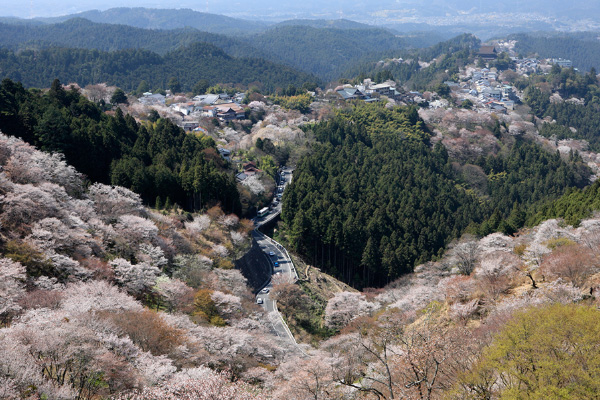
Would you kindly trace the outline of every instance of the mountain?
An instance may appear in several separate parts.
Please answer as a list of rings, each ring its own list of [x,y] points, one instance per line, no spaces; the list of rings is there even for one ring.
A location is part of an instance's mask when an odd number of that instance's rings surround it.
[[[264,28],[266,23],[252,21],[268,21],[279,22],[291,19],[340,19],[353,20],[372,25],[396,23],[429,23],[442,26],[475,23],[494,25],[501,23],[515,24],[520,20],[533,22],[545,19],[552,23],[559,22],[568,23],[575,28],[582,29],[578,20],[599,22],[600,3],[586,0],[576,0],[566,3],[559,0],[533,0],[526,2],[519,0],[508,0],[501,2],[486,2],[482,0],[433,0],[426,2],[419,0],[381,0],[376,3],[359,0],[350,0],[342,2],[325,2],[314,0],[298,2],[290,0],[255,0],[250,7],[235,2],[201,3],[191,0],[180,0],[177,4],[178,10],[143,8],[148,6],[161,7],[161,3],[136,0],[129,0],[125,3],[115,0],[105,0],[102,4],[103,10],[98,10],[98,2],[94,0],[64,0],[57,4],[37,3],[35,10],[28,2],[9,2],[3,5],[3,15],[8,16],[17,16],[29,18],[55,16],[51,23],[76,16],[88,18],[98,22],[125,23],[140,27],[167,29],[189,26],[212,32],[239,34],[258,31]],[[498,14],[512,14],[503,17]]]
[[[263,58],[272,62],[283,63],[293,68],[317,75],[324,79],[337,79],[342,69],[360,60],[379,61],[381,53],[387,53],[411,47],[422,47],[438,43],[441,36],[430,32],[408,33],[397,35],[388,30],[349,21],[333,21],[317,20],[291,21],[246,38],[203,32],[193,28],[180,28],[172,30],[147,29],[117,24],[98,23],[82,18],[73,18],[63,22],[39,25],[26,23],[18,24],[0,23],[0,46],[14,51],[25,50],[39,50],[51,47],[61,47],[91,49],[109,52],[130,49],[144,49],[163,55],[198,42],[211,44],[233,57]],[[345,26],[354,28],[341,29],[324,26]],[[297,22],[306,25],[288,25]]]
[[[274,25],[274,27],[287,26],[306,26],[314,28],[325,28],[348,29],[378,29],[381,28],[373,25],[364,24],[346,19],[328,19],[330,20],[322,19],[290,19],[292,20],[287,20]]]
[[[318,82],[317,78],[308,74],[258,58],[233,58],[220,49],[207,43],[196,43],[168,53],[163,56],[146,50],[134,49],[106,52],[95,50],[60,48],[50,48],[37,51],[29,50],[17,52],[0,48],[0,74],[2,78],[6,77],[20,81],[27,87],[48,87],[56,77],[64,82],[76,82],[81,86],[104,82],[121,87],[126,90],[134,90],[143,79],[153,88],[165,88],[170,77],[177,77],[184,91],[189,91],[200,79],[206,79],[212,84],[221,83],[246,86],[255,85],[270,93],[278,87],[286,87],[291,84],[299,86],[306,82]]]
[[[39,21],[50,23],[62,22],[72,18],[84,18],[94,22],[116,24],[120,24],[149,29],[173,29],[189,27],[206,32],[235,35],[251,33],[263,30],[267,24],[264,23],[233,18],[221,15],[200,12],[189,9],[174,9],[126,8],[112,8],[104,11],[94,10],[52,18],[38,18]]]
[[[218,34],[204,32],[190,28],[183,28],[172,30],[160,30],[137,28],[132,26],[97,23],[81,18],[73,18],[60,23],[37,25],[24,24],[18,25],[0,23],[0,46],[15,50],[20,49],[38,49],[50,47],[68,47],[111,51],[127,49],[146,49],[162,55],[181,47],[197,42],[205,42],[220,48],[230,55],[237,57],[255,57],[266,56],[242,40]]]
[[[402,49],[409,47],[409,41],[399,37],[384,29],[350,29],[316,28],[309,26],[288,26],[284,25],[250,37],[251,44],[266,52],[270,53],[273,58],[295,68],[318,75],[324,79],[334,79],[338,77],[341,69],[362,58],[366,55]]]
[[[585,72],[589,71],[591,68],[600,69],[600,43],[597,32],[575,33],[536,32],[528,34],[517,34],[509,36],[509,38],[517,41],[515,48],[516,51],[525,55],[536,54],[545,58],[560,58],[569,59],[573,62],[573,66]]]

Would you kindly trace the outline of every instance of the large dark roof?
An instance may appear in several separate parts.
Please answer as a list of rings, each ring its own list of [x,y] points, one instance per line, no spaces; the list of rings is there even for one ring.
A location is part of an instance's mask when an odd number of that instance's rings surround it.
[[[496,51],[494,46],[481,46],[479,50],[479,54],[496,54]]]

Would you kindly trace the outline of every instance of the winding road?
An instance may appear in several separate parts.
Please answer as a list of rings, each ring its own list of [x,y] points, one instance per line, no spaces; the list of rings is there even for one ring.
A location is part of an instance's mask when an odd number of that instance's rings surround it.
[[[280,244],[258,230],[262,226],[268,223],[277,217],[281,212],[281,201],[279,201],[268,214],[261,218],[254,218],[255,229],[252,233],[253,238],[258,244],[262,250],[265,258],[265,262],[269,263],[271,270],[271,276],[265,283],[257,295],[256,300],[268,313],[274,332],[278,337],[286,339],[296,345],[297,343],[284,320],[278,311],[276,301],[270,298],[269,294],[272,289],[272,277],[279,275],[291,282],[295,282],[298,278],[298,276],[290,256],[285,248]],[[285,187],[292,181],[292,168],[286,168],[281,171],[285,173],[280,176],[280,187]]]

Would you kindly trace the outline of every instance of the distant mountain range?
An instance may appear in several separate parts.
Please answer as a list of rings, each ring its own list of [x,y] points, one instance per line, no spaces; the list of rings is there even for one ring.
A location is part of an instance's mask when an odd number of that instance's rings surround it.
[[[224,2],[184,0],[177,1],[177,10],[165,10],[165,4],[158,0],[151,1],[143,0],[105,0],[99,12],[97,0],[63,0],[59,3],[39,0],[32,9],[30,2],[4,2],[2,13],[7,16],[32,17],[62,16],[50,21],[56,22],[74,17],[82,17],[96,22],[125,23],[144,28],[173,28],[189,26],[212,32],[214,27],[225,23],[229,25],[230,33],[256,32],[265,26],[265,21],[278,22],[290,19],[322,19],[329,20],[346,19],[370,24],[419,23],[440,24],[436,19],[455,19],[454,23],[458,25],[474,23],[477,15],[506,13],[521,14],[533,21],[543,18],[553,18],[564,22],[570,20],[590,20],[600,23],[600,2],[587,0],[574,0],[567,2],[560,0],[506,0],[499,2],[479,0],[385,0],[376,1],[352,0],[325,2],[318,0],[305,0],[301,2],[293,0],[254,0],[251,5],[234,2]],[[489,19],[493,23],[518,23],[516,19],[506,21]],[[125,6],[134,8],[121,8]]]
[[[220,15],[195,11],[191,9],[152,9],[140,7],[136,8],[114,8],[103,11],[94,10],[52,18],[36,18],[37,21],[52,23],[62,22],[74,18],[82,18],[99,23],[119,24],[148,29],[173,29],[190,27],[205,32],[232,35],[238,35],[258,32],[267,28],[268,24],[254,21],[238,19]]]
[[[195,28],[159,29],[149,29],[130,26],[94,22],[78,17],[63,22],[53,23],[26,20],[4,19],[5,23],[0,23],[0,46],[14,51],[47,49],[51,47],[74,48],[105,51],[109,52],[128,49],[144,49],[163,55],[194,43],[207,43],[217,47],[232,57],[259,58],[286,65],[300,71],[319,76],[322,80],[332,80],[338,78],[341,71],[359,61],[378,61],[382,55],[396,56],[398,52],[409,48],[426,47],[443,40],[443,36],[429,32],[402,34],[385,29],[349,21],[306,20],[290,21],[264,28],[260,31],[246,36],[229,36],[222,34],[203,32]]]

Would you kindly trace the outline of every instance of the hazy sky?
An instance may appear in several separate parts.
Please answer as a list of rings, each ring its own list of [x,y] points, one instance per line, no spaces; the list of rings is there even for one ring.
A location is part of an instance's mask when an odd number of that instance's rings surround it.
[[[488,0],[311,0],[234,0],[229,2],[221,0],[179,0],[175,2],[162,0],[0,0],[0,16],[15,16],[23,18],[60,16],[94,9],[103,10],[115,7],[180,8],[190,8],[197,11],[254,19],[301,18],[346,18],[364,21],[377,18],[398,19],[416,17],[462,17],[466,19],[475,14],[482,13],[519,13],[559,17],[569,16],[579,18],[600,19],[600,0],[505,0],[493,2]]]

